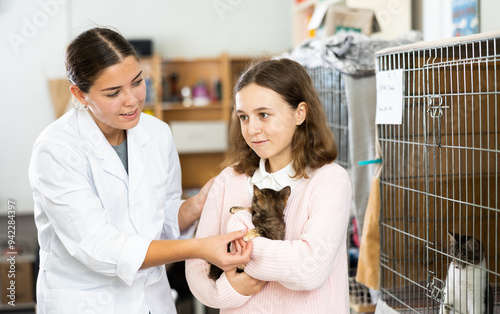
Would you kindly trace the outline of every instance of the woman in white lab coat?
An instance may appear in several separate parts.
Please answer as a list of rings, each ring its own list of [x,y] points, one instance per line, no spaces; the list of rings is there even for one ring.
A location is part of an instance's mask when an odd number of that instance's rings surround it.
[[[35,142],[29,172],[35,203],[35,217],[40,248],[40,270],[37,282],[37,313],[175,313],[175,307],[163,264],[193,258],[202,258],[225,269],[230,269],[249,261],[251,244],[236,254],[227,254],[227,244],[240,238],[246,231],[202,239],[179,239],[184,234],[189,234],[200,215],[211,182],[207,184],[197,196],[181,202],[181,171],[178,157],[168,125],[152,116],[141,113],[145,99],[146,89],[138,58],[132,46],[117,32],[103,28],[94,28],[83,33],[74,39],[66,50],[66,67],[72,93],[83,108],[72,110],[46,128]]]

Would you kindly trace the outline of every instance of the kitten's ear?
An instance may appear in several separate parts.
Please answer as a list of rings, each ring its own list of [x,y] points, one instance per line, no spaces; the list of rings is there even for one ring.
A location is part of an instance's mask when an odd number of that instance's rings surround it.
[[[261,190],[255,185],[253,185],[253,194],[255,195],[259,195],[261,194]]]
[[[466,244],[468,249],[471,251],[475,251],[479,249],[479,241],[474,238],[470,238],[467,242]]]
[[[449,240],[450,243],[452,244],[456,242],[456,240],[454,234],[453,234],[450,232],[448,232]]]
[[[279,193],[280,193],[280,197],[281,196],[284,198],[288,198],[291,192],[291,190],[290,186],[287,186],[282,189],[281,189]]]

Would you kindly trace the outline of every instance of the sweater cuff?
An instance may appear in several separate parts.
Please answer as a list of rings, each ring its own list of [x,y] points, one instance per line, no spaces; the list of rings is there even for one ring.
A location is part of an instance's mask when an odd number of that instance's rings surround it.
[[[230,300],[228,304],[221,308],[230,308],[239,307],[245,304],[252,296],[246,296],[238,293],[232,286],[223,272],[221,276],[217,281],[217,285],[218,291],[220,296],[224,296],[224,299]]]
[[[142,236],[138,235],[130,235],[120,255],[117,265],[117,276],[123,280],[127,285],[132,286],[133,281],[139,269],[143,263],[145,259],[147,251],[152,240]]]
[[[245,229],[252,230],[250,229],[256,228],[255,227],[252,221],[252,214],[246,210],[240,210],[231,216],[227,223],[227,233],[230,233],[234,231],[237,231]]]

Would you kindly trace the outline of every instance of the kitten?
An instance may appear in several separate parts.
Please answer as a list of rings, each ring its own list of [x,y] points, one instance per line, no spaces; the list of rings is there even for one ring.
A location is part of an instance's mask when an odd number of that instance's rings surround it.
[[[285,224],[283,214],[289,196],[292,189],[288,186],[279,191],[265,188],[261,189],[254,185],[252,203],[251,207],[243,207],[235,206],[230,209],[230,213],[233,214],[240,210],[248,210],[252,215],[252,222],[255,228],[248,231],[243,240],[248,241],[260,236],[268,238],[272,240],[283,240],[285,235]],[[215,265],[210,265],[209,278],[216,280],[219,278],[223,271]],[[238,271],[243,272],[243,266],[238,268]]]
[[[486,260],[484,252],[480,243],[477,239],[466,235],[453,234],[449,233],[449,254],[454,258],[450,264],[443,293],[444,297],[440,309],[439,314],[457,313],[478,314],[493,314],[493,300],[492,289],[488,282],[488,275],[486,271]]]

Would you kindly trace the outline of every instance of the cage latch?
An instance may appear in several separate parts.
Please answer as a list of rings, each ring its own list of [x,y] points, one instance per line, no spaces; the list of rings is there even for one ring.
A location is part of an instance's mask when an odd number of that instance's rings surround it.
[[[427,285],[427,295],[428,297],[441,303],[441,301],[442,303],[444,282],[438,278],[437,278],[435,273],[431,271],[429,271],[429,279]]]
[[[435,119],[438,118],[438,119],[442,117],[443,113],[443,109],[447,109],[450,107],[448,106],[442,106],[443,100],[442,96],[436,95],[430,95],[428,99],[428,108],[427,112],[430,113],[431,117]]]
[[[427,111],[433,119],[437,119],[437,129],[434,133],[434,144],[439,147],[441,144],[441,118],[443,115],[443,109],[447,109],[451,107],[447,106],[443,106],[443,98],[439,95],[430,95],[428,98],[428,107]]]

